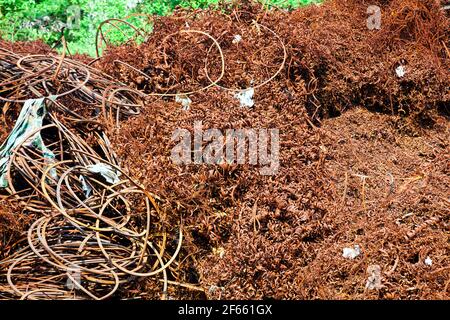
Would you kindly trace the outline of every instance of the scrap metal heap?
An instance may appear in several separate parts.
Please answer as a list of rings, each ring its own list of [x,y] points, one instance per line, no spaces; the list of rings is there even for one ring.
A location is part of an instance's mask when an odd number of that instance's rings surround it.
[[[82,55],[72,59],[55,55],[35,44],[2,44],[18,50],[0,49],[0,104],[2,111],[0,138],[5,141],[0,150],[0,233],[0,299],[101,298],[159,298],[168,295],[172,298],[313,299],[447,298],[450,286],[448,232],[449,207],[448,140],[450,37],[449,21],[437,0],[373,0],[369,6],[378,6],[381,13],[381,28],[368,28],[368,3],[355,0],[329,0],[318,6],[314,5],[293,11],[268,10],[263,6],[245,1],[216,10],[177,11],[169,17],[151,17],[153,30],[139,46],[132,41],[117,47],[109,46],[96,60]],[[180,165],[171,161],[172,134],[180,128],[191,132],[195,121],[202,121],[203,127],[216,129],[275,128],[280,132],[280,170],[273,176],[261,176],[258,167],[248,164]],[[107,28],[132,27],[128,22],[117,19],[98,26],[97,49],[108,40]]]

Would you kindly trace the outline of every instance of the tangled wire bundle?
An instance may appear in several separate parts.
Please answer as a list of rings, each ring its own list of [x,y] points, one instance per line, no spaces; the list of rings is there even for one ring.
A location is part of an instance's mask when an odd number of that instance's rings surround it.
[[[179,252],[182,241],[181,228],[175,250],[170,254],[166,251],[167,236],[164,229],[162,216],[154,196],[121,169],[100,121],[100,115],[122,117],[138,114],[140,102],[136,94],[89,67],[68,59],[37,55],[23,57],[3,49],[0,52],[0,64],[2,68],[0,75],[1,98],[7,108],[24,105],[24,109],[31,100],[36,108],[29,114],[43,119],[40,126],[26,130],[26,126],[19,128],[21,136],[9,138],[16,138],[15,144],[8,157],[4,175],[7,183],[1,198],[18,200],[26,211],[37,216],[28,231],[26,238],[15,245],[14,253],[0,263],[0,271],[6,275],[7,284],[0,280],[0,297],[28,299],[48,298],[69,299],[83,298],[104,299],[112,296],[121,287],[132,287],[138,279],[154,276],[162,277],[164,294],[167,290],[168,280],[167,271]],[[79,111],[64,102],[78,101]],[[40,137],[41,145],[37,145],[35,137]],[[5,143],[0,150],[4,151],[9,144]]]

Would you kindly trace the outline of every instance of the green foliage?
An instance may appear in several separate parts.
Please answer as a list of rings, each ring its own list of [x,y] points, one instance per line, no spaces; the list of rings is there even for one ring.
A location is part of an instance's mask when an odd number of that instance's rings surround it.
[[[0,0],[0,37],[12,41],[41,39],[51,45],[61,48],[59,41],[63,33],[72,53],[87,53],[95,56],[95,38],[97,28],[103,20],[113,18],[124,18],[133,14],[142,13],[154,15],[167,15],[177,6],[196,9],[218,4],[222,0]],[[125,25],[118,23],[120,30],[111,27],[107,35],[108,40],[113,44],[120,44],[134,35],[133,30]],[[307,4],[321,2],[318,0],[260,0],[260,2],[279,7],[292,8]],[[133,17],[129,21],[138,27],[148,31],[152,28],[144,17]]]

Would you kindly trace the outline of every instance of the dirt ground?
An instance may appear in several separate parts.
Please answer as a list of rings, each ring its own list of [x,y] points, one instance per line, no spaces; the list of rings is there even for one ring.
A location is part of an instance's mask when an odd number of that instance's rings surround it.
[[[170,279],[189,286],[170,286],[169,295],[176,299],[450,299],[449,153],[449,20],[439,8],[439,1],[373,1],[332,1],[291,12],[265,12],[255,5],[225,8],[223,13],[211,11],[179,12],[175,16],[155,19],[155,33],[141,46],[130,44],[108,50],[102,58],[91,64],[130,86],[149,94],[194,91],[189,109],[185,110],[170,96],[149,96],[140,115],[126,119],[110,129],[111,142],[124,168],[161,199],[167,227],[175,229],[182,223],[187,236],[176,267],[170,275]],[[263,176],[256,165],[176,165],[171,158],[173,130],[183,128],[193,132],[194,121],[201,121],[205,129],[276,128],[280,133],[280,169],[276,176]],[[123,296],[137,295],[148,299],[160,297],[160,284],[150,279]],[[383,28],[374,31],[366,29],[367,5],[378,4],[383,12]],[[182,28],[207,32],[220,43],[225,64],[224,76],[215,87],[200,91],[220,75],[221,57],[212,40],[203,34],[177,33]],[[232,91],[256,86],[253,108],[240,107]],[[12,235],[11,210],[6,205],[0,223],[5,235]],[[360,247],[359,255],[353,259],[343,257],[343,249]],[[395,72],[400,65],[407,70],[403,77]],[[0,137],[4,139],[8,131],[2,122]],[[242,35],[242,42],[233,42],[236,34]]]

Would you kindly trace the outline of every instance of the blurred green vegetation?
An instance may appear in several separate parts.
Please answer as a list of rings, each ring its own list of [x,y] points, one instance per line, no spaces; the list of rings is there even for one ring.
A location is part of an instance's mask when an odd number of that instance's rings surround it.
[[[112,18],[124,18],[134,14],[144,13],[154,15],[167,15],[177,6],[194,9],[217,5],[225,0],[0,0],[0,37],[12,41],[41,39],[51,45],[57,45],[57,49],[62,47],[58,42],[62,35],[63,31],[71,53],[86,53],[95,56],[95,42],[96,30],[102,21]],[[304,5],[321,2],[320,0],[258,0],[266,5],[287,8],[294,8]],[[106,38],[112,43],[118,44],[126,40],[134,33],[131,28],[119,23],[121,31],[112,27]],[[128,20],[136,26],[145,30],[151,27],[144,16],[136,16]]]

